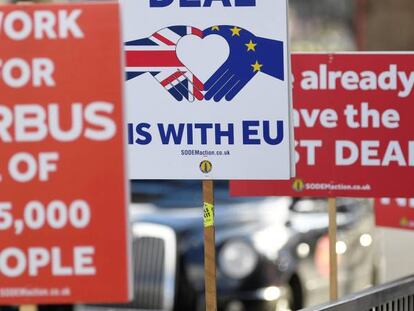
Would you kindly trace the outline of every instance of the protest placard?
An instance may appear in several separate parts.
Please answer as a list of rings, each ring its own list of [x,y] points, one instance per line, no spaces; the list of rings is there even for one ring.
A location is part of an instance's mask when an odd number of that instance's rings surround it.
[[[114,2],[105,4],[13,5],[0,6],[0,141],[1,145],[0,160],[0,301],[1,305],[18,304],[90,302],[124,302],[129,299],[131,290],[130,279],[127,201],[122,94],[122,80],[119,7]]]
[[[290,116],[290,61],[287,30],[287,1],[262,1],[248,0],[226,1],[188,1],[157,0],[147,1],[123,0],[123,24],[126,55],[126,84],[128,111],[128,150],[130,161],[130,179],[289,179],[292,175],[291,161],[292,139]]]
[[[292,59],[293,74],[295,80],[293,94],[297,176],[289,181],[236,181],[231,183],[231,190],[234,195],[263,195],[376,197],[409,197],[412,193],[414,158],[414,135],[412,117],[414,110],[412,103],[414,80],[414,53],[344,53],[342,54],[293,54]],[[275,155],[274,161],[279,161]]]

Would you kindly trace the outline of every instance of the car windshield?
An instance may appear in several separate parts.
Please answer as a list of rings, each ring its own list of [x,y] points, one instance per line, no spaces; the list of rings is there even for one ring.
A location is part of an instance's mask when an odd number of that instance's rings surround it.
[[[202,182],[198,180],[133,180],[131,183],[131,199],[133,203],[152,203],[162,208],[177,207],[190,207],[201,206],[202,198]],[[263,198],[253,198],[231,197],[229,193],[229,181],[214,181],[214,190],[215,202],[218,208],[223,204],[231,204],[256,201],[263,200]]]

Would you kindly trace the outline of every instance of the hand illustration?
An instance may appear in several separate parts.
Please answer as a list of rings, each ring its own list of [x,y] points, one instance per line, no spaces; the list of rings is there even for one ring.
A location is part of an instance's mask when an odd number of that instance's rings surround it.
[[[176,48],[178,43],[181,38],[187,35],[195,35],[202,38],[203,34],[201,30],[193,27],[183,26],[172,26],[161,30],[155,33],[151,37],[125,42],[126,60],[126,79],[129,80],[148,72],[177,100],[181,101],[185,98],[190,101],[194,101],[195,98],[199,100],[203,100],[203,84],[189,69],[184,66],[178,58],[176,52]]]
[[[284,59],[283,42],[264,38],[257,37],[249,31],[235,26],[222,25],[211,27],[203,31],[204,37],[211,35],[218,35],[224,38],[230,46],[230,53],[228,58],[225,62],[207,81],[204,85],[206,101],[212,99],[219,101],[224,98],[229,101],[233,99],[257,73],[262,72],[281,80],[284,80]]]

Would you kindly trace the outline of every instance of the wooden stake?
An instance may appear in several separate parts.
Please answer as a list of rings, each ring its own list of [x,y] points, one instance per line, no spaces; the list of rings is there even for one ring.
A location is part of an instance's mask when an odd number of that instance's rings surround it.
[[[36,311],[38,310],[37,305],[20,305],[19,307],[19,311]]]
[[[203,182],[203,190],[204,212],[204,255],[205,277],[205,293],[206,311],[217,311],[217,302],[216,279],[216,261],[215,238],[214,213],[214,201],[213,180],[208,180]]]
[[[330,255],[329,258],[330,270],[329,268],[330,274],[330,300],[334,300],[338,299],[338,271],[337,266],[336,237],[337,232],[336,211],[336,198],[329,198],[328,201],[329,225],[329,251]]]

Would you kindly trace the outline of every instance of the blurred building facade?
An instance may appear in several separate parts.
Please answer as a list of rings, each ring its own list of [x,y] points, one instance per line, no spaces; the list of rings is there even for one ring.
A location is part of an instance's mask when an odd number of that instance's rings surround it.
[[[361,34],[360,43],[362,50],[375,51],[414,51],[414,0],[358,0],[360,13],[362,18],[361,29],[359,30]],[[383,228],[378,230],[380,239],[381,248],[385,255],[384,270],[383,281],[390,281],[414,273],[414,251],[412,245],[414,238],[414,232],[401,230]]]
[[[414,50],[414,0],[358,0],[358,4],[361,14],[362,22],[360,30],[362,34],[361,47],[364,50],[401,51],[410,51]]]
[[[290,0],[290,22],[291,44],[293,51],[351,51],[356,49],[356,44],[354,32],[354,18],[355,4],[353,0]]]

